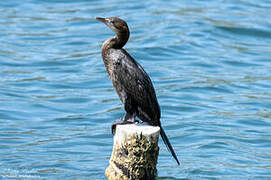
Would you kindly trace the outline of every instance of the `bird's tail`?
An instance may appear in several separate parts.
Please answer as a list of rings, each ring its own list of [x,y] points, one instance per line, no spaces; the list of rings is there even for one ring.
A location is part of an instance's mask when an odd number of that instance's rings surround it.
[[[173,148],[170,143],[168,138],[165,133],[165,132],[161,126],[160,127],[160,133],[163,140],[166,145],[168,150],[169,150],[176,161],[178,165],[180,165],[179,161],[175,153]]]

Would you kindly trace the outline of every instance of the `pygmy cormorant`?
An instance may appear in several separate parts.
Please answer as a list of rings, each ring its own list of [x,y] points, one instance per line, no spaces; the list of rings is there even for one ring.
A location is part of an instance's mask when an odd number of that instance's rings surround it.
[[[160,133],[163,140],[170,152],[179,165],[178,159],[161,125],[160,120],[160,108],[157,100],[155,91],[153,86],[151,80],[148,75],[139,63],[138,63],[129,55],[127,51],[122,48],[125,45],[129,38],[129,30],[128,26],[125,21],[121,19],[116,17],[112,17],[106,18],[97,17],[96,19],[102,22],[110,28],[116,35],[115,37],[107,39],[103,44],[102,49],[102,57],[107,71],[112,81],[112,83],[124,106],[126,113],[125,115],[118,124],[132,123],[135,122],[135,115],[141,120],[150,124],[151,125],[160,127]]]

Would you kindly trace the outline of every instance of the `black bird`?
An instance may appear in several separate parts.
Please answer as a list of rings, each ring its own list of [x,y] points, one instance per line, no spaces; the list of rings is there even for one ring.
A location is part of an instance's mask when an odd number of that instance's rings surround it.
[[[135,123],[135,115],[141,120],[150,124],[151,125],[160,127],[160,133],[164,142],[171,153],[179,165],[178,159],[161,125],[160,120],[160,108],[157,100],[155,91],[150,78],[141,65],[134,60],[123,47],[129,39],[130,32],[127,23],[123,20],[117,17],[113,17],[105,18],[97,17],[96,19],[102,22],[110,28],[116,35],[115,37],[107,39],[103,44],[102,49],[102,57],[107,71],[111,79],[112,83],[124,106],[126,113],[124,117],[120,122],[114,123],[117,124]]]

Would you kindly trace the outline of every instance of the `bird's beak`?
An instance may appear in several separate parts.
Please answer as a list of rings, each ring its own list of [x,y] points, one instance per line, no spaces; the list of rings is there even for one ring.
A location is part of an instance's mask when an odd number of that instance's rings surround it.
[[[97,17],[96,16],[96,20],[97,20],[106,24],[106,19],[105,18]]]

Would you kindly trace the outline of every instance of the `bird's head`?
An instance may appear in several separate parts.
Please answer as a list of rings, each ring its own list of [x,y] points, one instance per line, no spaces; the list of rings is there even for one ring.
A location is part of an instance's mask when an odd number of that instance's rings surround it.
[[[96,17],[97,20],[102,22],[109,27],[112,31],[118,35],[122,34],[126,34],[127,32],[129,35],[129,29],[127,23],[123,20],[117,17],[110,17],[106,18]]]

